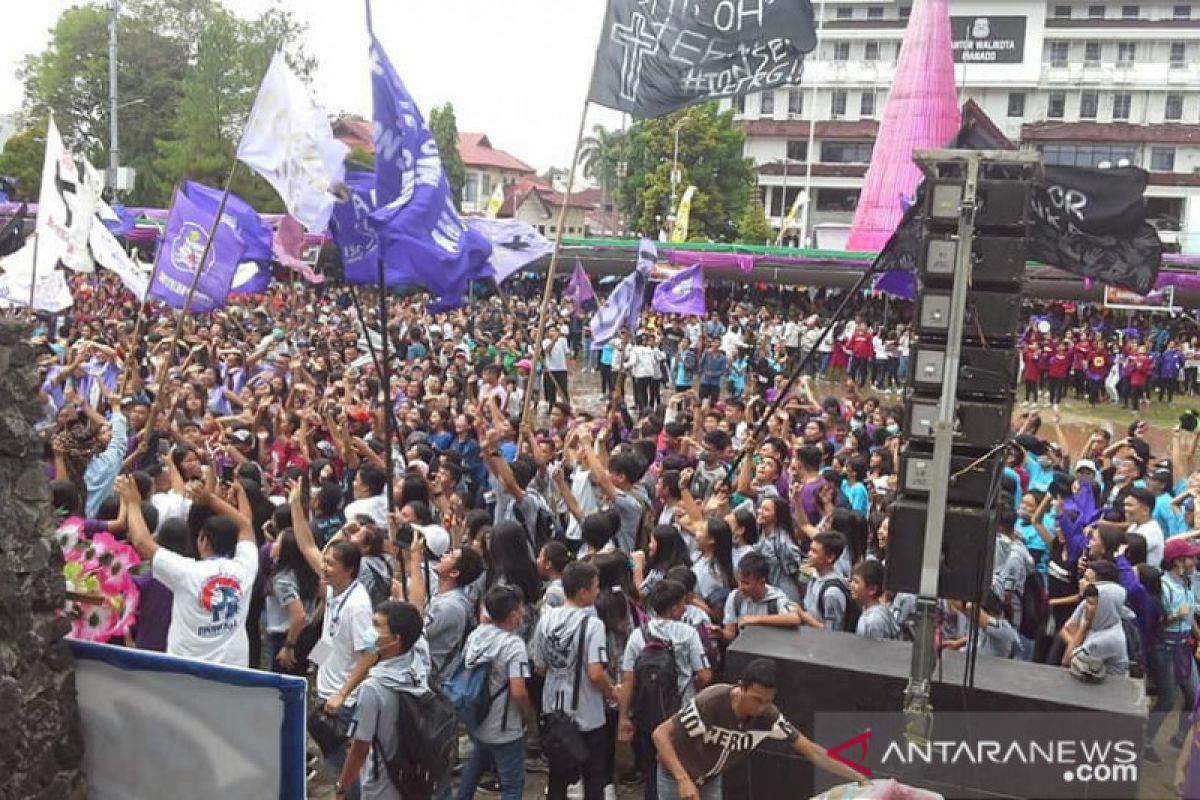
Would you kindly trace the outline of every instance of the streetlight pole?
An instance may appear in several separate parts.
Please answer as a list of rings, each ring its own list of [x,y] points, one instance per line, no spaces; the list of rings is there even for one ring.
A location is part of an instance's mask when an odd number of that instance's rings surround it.
[[[120,162],[119,127],[119,97],[118,74],[119,65],[118,32],[118,25],[120,9],[120,0],[111,0],[109,35],[109,61],[110,121],[110,152],[109,156],[110,176],[110,185],[115,193]]]
[[[680,129],[688,118],[686,114],[677,121],[674,127],[674,147],[671,178],[671,189],[670,202],[668,210],[668,225],[673,225],[676,214],[677,190],[682,177],[679,165],[679,147]]]

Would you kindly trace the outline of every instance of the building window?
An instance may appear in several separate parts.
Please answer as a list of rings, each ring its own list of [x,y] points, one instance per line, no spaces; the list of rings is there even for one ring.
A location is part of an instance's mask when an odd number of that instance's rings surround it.
[[[1106,15],[1106,10],[1104,5],[1088,5],[1088,19],[1104,19]]]
[[[1096,65],[1101,61],[1102,49],[1101,42],[1097,41],[1087,41],[1085,44],[1085,56],[1084,60],[1086,64]]]
[[[880,52],[880,42],[871,41],[866,43],[864,49],[864,60],[868,62],[878,61]]]
[[[1055,5],[1053,11],[1053,17],[1056,19],[1070,19],[1071,15],[1071,7],[1068,5]]]
[[[847,20],[852,18],[853,10],[851,6],[840,6],[836,8],[835,15],[837,20]]]
[[[1128,65],[1133,63],[1136,58],[1136,42],[1118,42],[1118,52],[1117,63],[1120,65]]]
[[[1169,121],[1181,121],[1183,114],[1183,106],[1184,98],[1182,94],[1174,93],[1166,94],[1164,113],[1164,118]]]
[[[867,18],[871,20],[879,20],[884,18],[884,9],[880,6],[872,6],[867,8]]]
[[[1013,92],[1008,94],[1008,117],[1013,118],[1019,118],[1024,117],[1026,97],[1025,93],[1019,92]]]
[[[790,161],[807,161],[807,149],[808,143],[804,140],[788,140],[786,144],[786,158]]]
[[[1182,42],[1172,42],[1170,50],[1170,65],[1173,67],[1182,67],[1186,66],[1186,43]]]
[[[1139,18],[1140,10],[1140,6],[1136,5],[1122,5],[1121,10],[1121,17],[1126,20],[1137,19]]]
[[[1178,20],[1189,20],[1191,17],[1191,4],[1178,4],[1173,6],[1173,19]]]
[[[1048,104],[1047,117],[1053,119],[1063,119],[1065,112],[1065,103],[1066,97],[1065,92],[1050,92],[1048,99]]]
[[[831,115],[835,117],[845,116],[847,105],[847,92],[844,90],[834,90],[831,95]]]
[[[1170,172],[1174,171],[1175,157],[1175,147],[1156,147],[1151,148],[1151,170],[1161,172]]]
[[[821,163],[854,163],[865,164],[870,162],[873,146],[873,142],[849,142],[827,141],[821,143]]]
[[[1106,162],[1116,166],[1121,160],[1132,161],[1136,155],[1135,148],[1123,145],[1061,144],[1049,144],[1041,147],[1044,164],[1049,165],[1083,167],[1094,167]]]
[[[1080,101],[1080,119],[1091,120],[1096,119],[1098,110],[1098,94],[1095,92],[1083,92]]]
[[[1120,93],[1114,95],[1113,102],[1113,120],[1128,120],[1131,113],[1131,101],[1132,95],[1129,93]]]
[[[871,91],[864,91],[861,96],[860,107],[860,117],[865,118],[873,118],[876,112],[876,94]]]
[[[858,202],[860,191],[856,189],[821,189],[816,191],[816,211],[831,212],[855,212]]]
[[[1065,41],[1050,41],[1049,48],[1051,66],[1058,67],[1066,67],[1069,56],[1069,43]]]
[[[834,49],[833,60],[838,61],[848,61],[850,57],[850,43],[845,41],[834,43]]]
[[[788,113],[789,117],[798,117],[802,115],[804,105],[803,94],[803,90],[796,88],[788,89]]]
[[[480,197],[480,175],[477,173],[467,173],[463,187],[463,202],[469,204],[474,204],[478,202]]]
[[[775,94],[772,90],[760,94],[760,115],[766,117],[773,117],[775,110]]]
[[[911,6],[900,6],[899,11],[899,19],[903,20],[907,20],[911,15]]]
[[[739,115],[745,115],[745,105],[746,95],[741,94],[734,98],[734,103],[735,113]]]

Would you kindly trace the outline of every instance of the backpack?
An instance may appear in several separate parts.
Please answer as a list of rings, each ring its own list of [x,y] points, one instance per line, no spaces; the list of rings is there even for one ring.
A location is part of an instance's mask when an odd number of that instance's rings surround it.
[[[526,530],[527,536],[531,536],[530,545],[534,554],[540,553],[543,546],[550,541],[560,539],[557,523],[554,516],[540,496],[533,492],[527,490],[527,495],[535,497],[536,514],[532,535],[519,503],[514,503],[512,507],[516,519]]]
[[[745,599],[739,590],[734,601],[734,609],[735,617],[740,617],[744,606]],[[768,615],[774,615],[779,613],[778,608],[778,598],[771,598],[766,603]]]
[[[639,549],[643,549],[647,547],[657,522],[657,518],[652,502],[639,484],[634,487],[628,494],[637,502],[641,510],[635,542],[635,546]]]
[[[1041,635],[1046,622],[1050,615],[1050,609],[1048,597],[1036,570],[1029,570],[1026,574],[1021,602],[1021,621],[1019,627],[1019,634],[1028,639],[1036,639]]]
[[[681,706],[681,699],[678,687],[679,672],[672,642],[654,636],[649,632],[648,625],[639,626],[644,639],[644,644],[634,663],[635,688],[631,715],[637,721],[639,729],[645,732],[652,732],[664,721],[675,714]]]
[[[831,588],[835,588],[845,595],[845,609],[842,630],[846,632],[855,633],[861,613],[861,609],[851,596],[849,588],[841,577],[837,576],[824,581],[818,593],[817,604],[818,613],[824,618],[824,602],[826,594]]]
[[[399,746],[393,758],[384,757],[388,777],[406,800],[420,800],[430,798],[436,791],[449,787],[457,750],[457,717],[455,706],[441,694],[431,691],[418,695],[403,691],[396,691],[399,701],[397,728]],[[377,753],[384,752],[377,738],[372,743],[372,750]]]
[[[469,730],[475,730],[484,722],[493,704],[508,688],[508,681],[493,695],[490,691],[490,683],[491,661],[484,662],[468,668],[464,661],[442,685],[442,693],[453,706],[460,722]]]
[[[1145,678],[1147,674],[1146,663],[1141,634],[1134,620],[1122,616],[1121,621],[1126,643],[1126,652],[1128,663],[1128,673],[1130,678]]]
[[[368,593],[372,608],[376,608],[380,604],[391,599],[392,576],[389,565],[384,560],[383,565],[387,571],[384,575],[373,565],[374,561],[364,559],[360,570],[359,579]]]

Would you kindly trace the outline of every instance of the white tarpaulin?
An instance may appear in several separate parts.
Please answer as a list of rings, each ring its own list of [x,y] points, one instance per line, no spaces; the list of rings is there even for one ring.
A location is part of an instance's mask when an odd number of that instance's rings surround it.
[[[201,800],[242,798],[296,800],[305,797],[305,681],[299,678],[215,665],[143,651],[71,641],[77,659],[75,681],[85,743],[84,771],[89,800]]]

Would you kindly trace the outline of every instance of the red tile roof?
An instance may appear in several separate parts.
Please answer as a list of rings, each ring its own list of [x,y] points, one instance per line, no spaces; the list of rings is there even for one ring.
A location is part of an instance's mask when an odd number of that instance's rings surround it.
[[[529,165],[508,153],[493,147],[486,134],[476,133],[458,133],[458,148],[464,164],[469,167],[488,167],[531,175],[535,170]]]
[[[1074,123],[1039,122],[1023,125],[1021,138],[1023,142],[1119,142],[1200,145],[1200,125],[1189,125],[1173,123],[1138,125],[1125,122],[1080,122]]]
[[[505,188],[505,199],[498,216],[512,216],[528,198],[529,194],[535,194],[544,207],[551,211],[561,208],[564,195],[552,189],[549,185],[537,178],[525,178]],[[602,194],[600,189],[588,189],[572,193],[567,207],[589,210],[597,208],[602,203]]]

